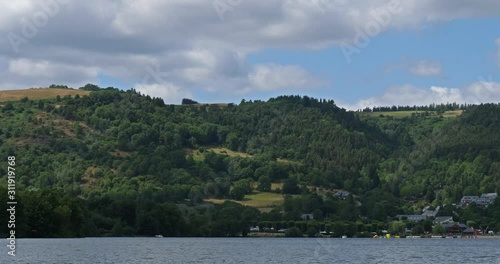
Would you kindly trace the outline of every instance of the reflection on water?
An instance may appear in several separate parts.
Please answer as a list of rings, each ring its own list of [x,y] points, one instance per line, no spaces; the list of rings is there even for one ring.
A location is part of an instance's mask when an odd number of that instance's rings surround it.
[[[377,239],[326,239],[272,238],[86,238],[82,239],[18,239],[17,244],[17,257],[7,256],[7,247],[0,256],[0,263],[152,263],[419,263],[493,263],[500,264],[500,239]]]

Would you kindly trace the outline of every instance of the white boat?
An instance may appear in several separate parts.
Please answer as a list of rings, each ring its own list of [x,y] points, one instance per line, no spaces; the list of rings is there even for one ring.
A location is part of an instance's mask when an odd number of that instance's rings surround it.
[[[343,239],[348,237],[344,235],[342,237]]]
[[[163,238],[163,236],[161,235],[155,235],[155,238]]]

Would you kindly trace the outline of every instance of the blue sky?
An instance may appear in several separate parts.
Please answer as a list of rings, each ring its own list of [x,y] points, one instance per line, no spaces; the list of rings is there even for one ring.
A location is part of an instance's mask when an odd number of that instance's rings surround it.
[[[0,2],[0,37],[0,66],[0,90],[47,86],[54,83],[78,87],[89,83],[126,89],[133,88],[149,95],[162,98],[168,103],[179,103],[185,96],[201,102],[238,102],[242,99],[261,100],[284,94],[299,94],[335,100],[339,105],[353,110],[378,105],[405,105],[454,102],[463,103],[500,102],[500,1],[408,0],[279,0],[257,1],[199,0],[122,0],[98,1],[53,0],[45,2],[24,0]],[[356,52],[346,57],[347,50]]]
[[[314,88],[303,93],[322,98],[331,98],[350,103],[354,103],[361,98],[377,96],[384,93],[387,88],[393,86],[412,85],[417,87],[426,88],[433,86],[462,88],[479,81],[500,80],[500,74],[497,56],[497,46],[495,41],[500,34],[500,19],[464,19],[445,23],[430,24],[426,29],[412,30],[399,30],[395,29],[385,32],[374,38],[366,48],[362,49],[360,54],[354,54],[350,63],[345,59],[341,49],[337,47],[328,48],[316,51],[301,51],[285,49],[270,49],[251,55],[249,59],[250,63],[265,63],[298,64],[317,76],[329,81],[330,85]],[[442,72],[438,74],[422,75],[412,74],[408,68],[420,61],[433,62],[440,66]]]

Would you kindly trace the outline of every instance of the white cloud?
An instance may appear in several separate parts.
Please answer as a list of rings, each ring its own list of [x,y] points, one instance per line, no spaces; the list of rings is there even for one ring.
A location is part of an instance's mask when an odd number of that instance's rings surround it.
[[[297,89],[309,87],[311,88],[319,86],[324,84],[324,82],[314,77],[304,69],[299,66],[295,65],[260,64],[256,66],[254,70],[249,74],[248,78],[251,86],[250,89],[262,90],[264,91],[269,90],[288,89]]]
[[[432,86],[428,88],[420,88],[409,85],[388,87],[382,95],[372,97],[360,100],[353,104],[343,102],[339,103],[340,106],[350,110],[354,110],[363,109],[367,107],[384,106],[429,105],[433,103],[439,104],[444,103],[471,103],[475,104],[496,101],[500,101],[500,83],[489,81],[479,81],[462,88],[453,88]]]
[[[434,76],[443,76],[444,72],[440,62],[427,60],[417,60],[407,57],[403,57],[396,63],[385,66],[385,72],[390,72],[398,70],[402,70],[406,71],[415,76],[427,77]]]
[[[71,65],[59,63],[55,63],[48,61],[36,61],[28,59],[17,59],[9,61],[9,73],[22,77],[34,77],[49,78],[60,77],[61,73],[65,75],[80,75],[84,77],[91,78],[97,77],[98,73],[97,69],[94,67],[85,67],[77,65]]]
[[[4,58],[0,57],[0,87],[3,89],[12,89],[34,87],[41,87],[56,83],[57,84],[65,84],[71,87],[79,87],[83,84],[90,82],[97,82],[99,71],[98,67],[69,64],[71,63],[58,62],[47,60],[34,60],[25,58],[8,60]]]
[[[500,102],[500,83],[492,81],[490,76],[490,80],[481,80],[472,84],[468,86],[464,92],[468,95],[468,102],[474,103],[495,102]]]
[[[410,64],[409,67],[409,72],[414,75],[419,76],[441,76],[443,72],[440,63],[422,60],[415,63]]]
[[[374,21],[373,12],[395,0],[287,0],[243,1],[226,13],[222,22],[211,0],[114,0],[110,1],[92,0],[82,1],[68,0],[55,15],[50,15],[48,23],[37,30],[37,35],[20,44],[19,53],[15,52],[6,34],[14,33],[22,36],[26,21],[32,21],[35,15],[45,10],[41,1],[31,0],[0,1],[0,37],[0,70],[0,89],[15,83],[17,87],[63,83],[79,86],[89,82],[97,82],[100,75],[108,75],[133,84],[148,74],[148,67],[159,67],[170,84],[192,91],[201,90],[224,95],[249,92],[253,89],[261,91],[289,88],[301,89],[317,85],[316,77],[297,66],[281,65],[250,65],[248,55],[266,49],[318,49],[336,46],[355,37],[357,28],[362,28]],[[444,21],[472,17],[499,16],[500,0],[470,1],[442,0],[401,0],[401,13],[393,15],[384,31],[394,28],[403,29],[419,27],[430,21]],[[434,74],[436,69],[415,68],[416,72],[422,74]]]
[[[163,83],[159,84],[135,84],[134,89],[144,94],[149,95],[153,97],[159,97],[163,99],[167,104],[180,104],[183,98],[193,98],[191,92],[183,90],[175,85],[170,83]]]

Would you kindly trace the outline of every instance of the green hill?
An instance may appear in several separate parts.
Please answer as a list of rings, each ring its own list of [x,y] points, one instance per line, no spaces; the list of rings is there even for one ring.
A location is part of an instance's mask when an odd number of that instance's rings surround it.
[[[350,112],[336,106],[333,101],[295,96],[283,96],[266,101],[242,101],[239,105],[229,104],[165,105],[161,99],[142,95],[133,90],[123,91],[112,88],[102,89],[92,86],[93,92],[71,97],[60,96],[41,100],[31,96],[3,104],[0,113],[0,154],[6,165],[0,168],[2,181],[7,183],[7,157],[15,155],[15,180],[19,211],[17,226],[18,237],[131,236],[151,236],[157,234],[173,236],[221,236],[245,234],[251,225],[270,226],[281,228],[296,226],[304,231],[324,229],[341,230],[350,235],[361,235],[390,227],[386,219],[395,215],[419,213],[424,206],[441,206],[459,203],[462,195],[478,195],[484,192],[494,192],[500,185],[500,139],[498,134],[500,106],[493,104],[468,107],[463,114],[454,118],[442,118],[437,115],[418,115],[395,118],[373,118],[363,113]],[[497,215],[500,207],[498,203],[486,209],[448,209],[461,222],[472,221],[500,229]],[[0,216],[6,219],[7,191],[5,185],[0,187]],[[315,221],[303,221],[301,214],[314,214]],[[346,197],[336,195],[340,190],[350,194]],[[2,226],[0,234],[7,235],[7,226]]]

